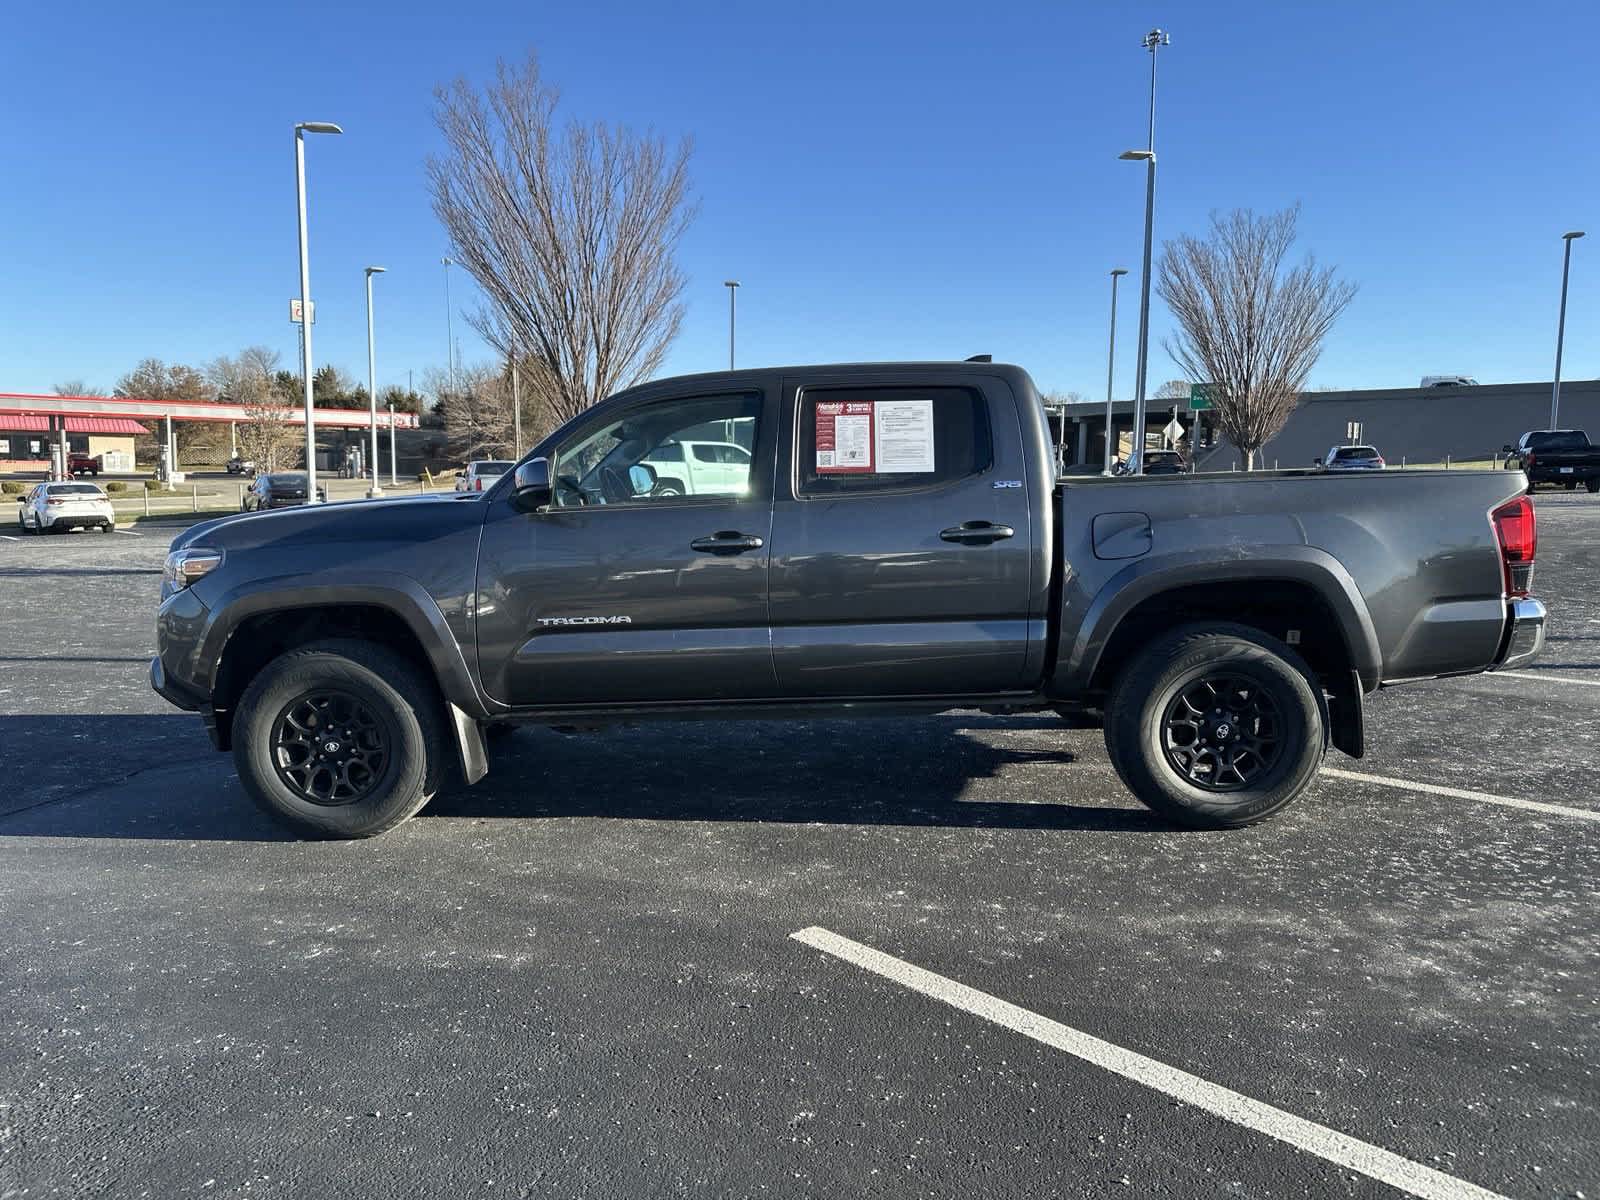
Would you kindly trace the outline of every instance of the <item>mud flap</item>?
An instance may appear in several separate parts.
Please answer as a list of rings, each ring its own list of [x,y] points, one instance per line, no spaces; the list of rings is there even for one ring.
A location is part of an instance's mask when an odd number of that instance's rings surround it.
[[[476,721],[455,704],[449,703],[448,707],[455,735],[464,780],[469,785],[476,783],[486,775],[488,770],[487,755],[481,731]]]
[[[1364,756],[1364,701],[1360,676],[1352,669],[1343,688],[1328,699],[1328,707],[1331,741],[1333,746],[1352,758],[1359,759]]]

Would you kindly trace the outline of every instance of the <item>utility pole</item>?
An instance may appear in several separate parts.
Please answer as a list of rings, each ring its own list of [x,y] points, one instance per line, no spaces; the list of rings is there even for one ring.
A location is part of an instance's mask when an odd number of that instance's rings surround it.
[[[447,256],[440,259],[443,266],[447,315],[447,362],[451,393],[456,392],[455,345],[453,335],[453,309],[450,298],[449,268],[454,261]]]
[[[367,266],[365,270],[368,333],[370,448],[371,452],[369,498],[382,496],[379,474],[378,430],[376,408],[375,356],[372,279],[374,274],[385,272],[386,268],[379,266]]]
[[[522,452],[522,436],[520,402],[520,390],[519,371],[514,353],[510,361],[513,401],[514,459],[520,459]]]
[[[737,280],[726,280],[723,285],[728,288],[730,305],[729,316],[729,371],[735,370],[736,292],[741,283]]]
[[[1110,272],[1112,284],[1110,327],[1108,354],[1108,374],[1106,398],[1103,476],[1111,476],[1114,442],[1113,394],[1116,326],[1117,292],[1119,278],[1129,273],[1123,268],[1116,268]]]
[[[311,304],[309,285],[308,227],[305,178],[304,137],[306,133],[343,134],[340,125],[326,122],[302,122],[295,125],[296,178],[298,213],[302,356],[307,487],[306,504],[317,504],[312,355]]]
[[[1558,324],[1558,331],[1549,429],[1559,429],[1559,412],[1562,358],[1564,339],[1564,329],[1572,242],[1586,235],[1583,231],[1570,231],[1562,235],[1565,244]]]

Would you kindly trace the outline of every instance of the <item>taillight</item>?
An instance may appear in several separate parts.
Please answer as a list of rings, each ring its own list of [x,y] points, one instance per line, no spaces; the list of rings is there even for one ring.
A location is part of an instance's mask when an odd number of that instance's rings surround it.
[[[474,490],[481,492],[483,489],[483,482],[481,478],[477,478],[474,482]]]
[[[1535,455],[1531,450],[1524,455],[1523,466],[1524,470],[1528,470],[1532,469],[1535,463]]]
[[[1376,465],[1379,467],[1383,467],[1386,465],[1384,459],[1380,455],[1375,458]]]
[[[54,507],[56,506],[60,506],[66,503],[63,499],[55,498],[49,498],[47,501],[48,506]]]
[[[1529,497],[1522,495],[1497,508],[1491,515],[1502,556],[1505,587],[1507,594],[1514,597],[1524,597],[1529,594],[1537,544],[1536,512]]]

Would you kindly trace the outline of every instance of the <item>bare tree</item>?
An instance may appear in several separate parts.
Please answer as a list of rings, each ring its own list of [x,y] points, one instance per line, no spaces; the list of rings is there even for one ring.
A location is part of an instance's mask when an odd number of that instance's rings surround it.
[[[1299,206],[1261,217],[1243,209],[1212,216],[1210,236],[1204,240],[1185,235],[1164,244],[1156,289],[1173,313],[1179,331],[1163,342],[1170,356],[1194,378],[1209,380],[1212,406],[1221,430],[1240,451],[1245,470],[1253,470],[1256,451],[1285,425],[1331,326],[1355,296],[1356,284],[1336,279],[1334,267],[1320,267],[1309,253],[1299,265],[1284,269],[1285,259],[1295,239]]]
[[[435,91],[436,119],[448,150],[427,162],[433,206],[461,263],[473,276],[489,302],[469,316],[473,326],[504,356],[517,357],[524,389],[557,422],[566,420],[612,392],[653,375],[681,324],[685,278],[675,263],[676,246],[696,212],[689,196],[687,139],[670,149],[663,139],[596,122],[557,125],[558,91],[542,79],[536,57],[518,66],[500,62],[494,82],[480,91],[463,79]]]
[[[1187,381],[1181,380],[1170,380],[1162,384],[1154,394],[1154,399],[1181,399],[1185,400],[1189,399],[1191,385]]]
[[[289,420],[290,410],[278,404],[270,394],[264,394],[245,404],[248,419],[237,426],[238,449],[242,457],[255,463],[258,471],[269,473],[304,464],[302,428]]]
[[[59,396],[77,396],[88,397],[105,396],[106,392],[101,388],[90,384],[80,379],[70,379],[54,385],[55,394]]]

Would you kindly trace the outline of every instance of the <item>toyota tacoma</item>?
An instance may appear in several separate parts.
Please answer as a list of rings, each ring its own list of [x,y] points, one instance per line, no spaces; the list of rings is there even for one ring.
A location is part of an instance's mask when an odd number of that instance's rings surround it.
[[[487,734],[514,721],[590,727],[645,719],[889,715],[961,709],[1056,712],[1069,725],[1101,725],[1112,765],[1134,795],[1174,822],[1205,828],[1243,826],[1277,813],[1310,785],[1328,748],[1362,756],[1368,698],[1388,684],[1523,665],[1541,651],[1546,610],[1530,593],[1537,529],[1522,473],[1394,470],[1363,477],[1311,471],[1060,480],[1044,410],[1025,370],[983,362],[766,368],[655,381],[604,400],[547,437],[484,493],[318,505],[198,523],[173,541],[164,572],[151,684],[172,703],[199,714],[258,805],[303,832],[339,838],[375,835],[411,817],[452,777],[473,784],[488,771]],[[662,464],[711,443],[743,472],[704,492],[667,483]]]

